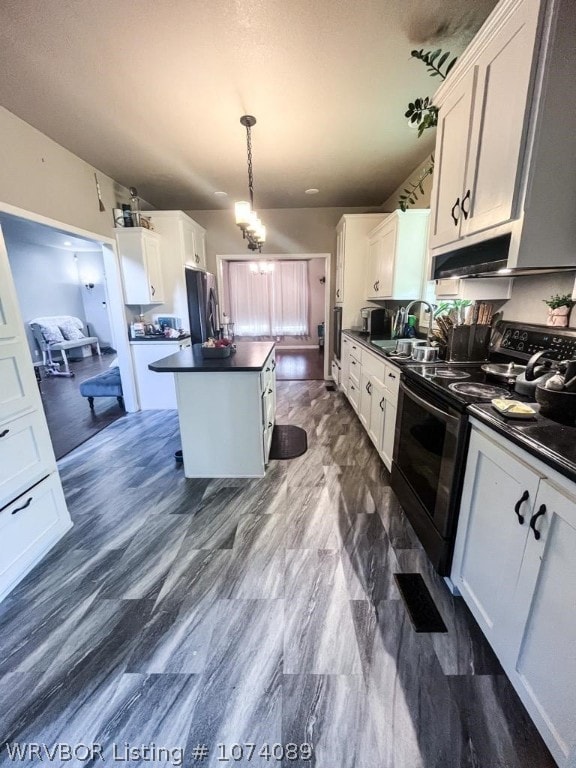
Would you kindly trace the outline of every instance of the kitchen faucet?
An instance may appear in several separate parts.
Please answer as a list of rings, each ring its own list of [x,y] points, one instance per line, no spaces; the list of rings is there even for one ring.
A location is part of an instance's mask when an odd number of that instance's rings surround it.
[[[433,323],[435,306],[428,302],[424,300],[415,300],[410,302],[406,308],[406,318],[408,318],[411,309],[417,304],[423,304],[428,307],[429,313],[429,324],[427,336],[427,341],[430,342],[433,336]]]

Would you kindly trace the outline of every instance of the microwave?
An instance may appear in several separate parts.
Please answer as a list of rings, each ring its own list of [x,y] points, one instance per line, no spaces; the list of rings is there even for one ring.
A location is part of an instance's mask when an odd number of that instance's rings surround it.
[[[173,315],[154,315],[153,320],[154,324],[159,326],[162,331],[167,327],[176,330],[182,330],[183,328],[182,320],[180,317]]]

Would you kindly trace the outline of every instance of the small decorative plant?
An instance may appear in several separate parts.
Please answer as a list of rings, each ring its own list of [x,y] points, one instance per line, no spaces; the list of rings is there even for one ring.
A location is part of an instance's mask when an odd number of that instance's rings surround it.
[[[431,97],[418,98],[409,103],[405,116],[411,124],[417,126],[419,138],[426,129],[437,127],[438,118],[438,109],[433,105]],[[445,79],[456,63],[457,57],[451,58],[450,52],[443,52],[441,48],[434,51],[425,51],[421,49],[411,51],[411,56],[425,64],[430,76]],[[423,181],[434,172],[434,157],[432,156],[429,164],[421,173],[416,182],[408,182],[408,187],[403,189],[403,194],[399,196],[398,204],[401,211],[406,211],[410,206],[415,204],[419,196],[424,194]]]
[[[571,310],[575,303],[570,294],[563,294],[565,295],[556,294],[547,299],[543,300],[548,307],[548,314],[547,325],[560,327],[564,327],[568,326],[568,321]]]
[[[543,300],[546,305],[553,310],[561,307],[565,307],[572,308],[575,302],[573,300],[570,294],[566,294],[562,295],[557,294],[552,296],[548,299]]]

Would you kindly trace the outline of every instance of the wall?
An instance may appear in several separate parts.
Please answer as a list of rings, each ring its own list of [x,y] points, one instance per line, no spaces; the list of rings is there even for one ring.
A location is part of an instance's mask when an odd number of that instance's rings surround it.
[[[104,236],[113,237],[113,210],[117,202],[129,202],[129,190],[99,171],[98,178],[106,212],[100,212],[96,192],[93,167],[5,109],[0,108],[0,201]],[[142,208],[150,208],[144,202]]]
[[[28,341],[33,359],[40,359],[39,349],[27,324],[37,316],[70,315],[78,317],[85,322],[85,318],[77,267],[73,253],[49,247],[18,242],[11,242],[7,237],[7,249],[22,316],[25,324]]]
[[[335,228],[341,216],[346,213],[380,212],[380,208],[329,208],[266,209],[258,212],[267,229],[267,241],[263,249],[263,256],[267,253],[289,254],[294,253],[334,253],[336,240]],[[239,229],[234,222],[233,203],[228,210],[188,211],[189,215],[206,229],[207,261],[208,270],[214,272],[216,268],[216,255],[236,255],[245,253],[249,254]]]
[[[420,175],[430,162],[431,156],[428,156],[419,166],[412,171],[408,177],[390,196],[382,205],[382,211],[391,211],[395,210],[399,207],[398,200],[400,195],[403,194],[404,188],[411,188],[408,186],[410,182],[416,182]],[[423,182],[424,195],[419,197],[415,204],[410,208],[429,208],[430,204],[432,184],[432,176],[428,176]]]
[[[77,254],[77,264],[80,287],[85,319],[90,325],[91,332],[99,338],[102,349],[112,346],[112,332],[110,324],[108,308],[108,299],[104,271],[104,262],[101,250],[93,252],[81,252]],[[93,288],[85,288],[86,284],[93,284]]]
[[[547,314],[547,307],[542,301],[554,294],[572,294],[575,282],[575,276],[573,272],[568,274],[552,274],[529,277],[518,277],[514,279],[511,298],[502,304],[501,309],[504,319],[511,321],[523,322],[542,325],[546,324]],[[576,327],[576,312],[572,312],[570,326]]]

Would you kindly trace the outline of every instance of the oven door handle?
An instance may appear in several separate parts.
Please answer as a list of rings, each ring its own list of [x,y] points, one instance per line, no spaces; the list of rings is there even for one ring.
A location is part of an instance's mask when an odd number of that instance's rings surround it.
[[[434,414],[444,421],[450,421],[455,422],[459,421],[458,416],[453,415],[433,405],[415,393],[401,381],[400,388],[405,394],[416,402],[426,410]]]

